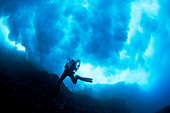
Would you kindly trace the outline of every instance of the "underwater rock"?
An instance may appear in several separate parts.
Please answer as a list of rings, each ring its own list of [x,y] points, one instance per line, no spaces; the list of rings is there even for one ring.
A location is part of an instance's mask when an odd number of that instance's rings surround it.
[[[170,113],[170,105],[168,106],[167,106],[156,112],[157,113]]]
[[[20,56],[16,53],[11,55],[8,53],[4,56],[7,56],[9,60],[7,65],[4,59],[5,58],[0,57],[0,68],[4,70],[0,72],[0,104],[1,104],[0,108],[0,112],[9,113],[7,112],[28,113],[61,113],[59,112],[66,113],[121,113],[131,113],[131,112],[130,108],[126,105],[124,100],[116,99],[113,98],[108,100],[101,100],[95,99],[87,95],[79,94],[74,93],[69,91],[67,87],[62,83],[60,90],[58,94],[54,94],[54,90],[56,86],[56,83],[59,79],[57,75],[53,74],[49,74],[48,72],[42,71],[39,70],[35,68],[23,58],[25,56]],[[18,56],[18,59],[13,59],[12,55],[13,56]],[[19,61],[16,60],[20,60],[20,63],[15,63]],[[56,96],[51,96],[54,95]]]

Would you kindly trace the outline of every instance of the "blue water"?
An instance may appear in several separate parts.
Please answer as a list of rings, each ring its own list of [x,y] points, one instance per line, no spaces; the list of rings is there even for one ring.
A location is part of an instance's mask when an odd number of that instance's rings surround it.
[[[66,78],[64,82],[69,89],[74,92],[84,92],[96,98],[121,98],[125,99],[134,105],[137,105],[136,109],[144,110],[149,112],[153,112],[169,104],[170,100],[170,91],[169,84],[170,86],[169,68],[170,62],[169,58],[170,54],[170,38],[169,34],[170,30],[169,25],[169,0],[127,0],[123,1],[113,0],[65,0],[61,2],[60,0],[28,0],[15,0],[11,1],[7,0],[0,0],[0,47],[4,47],[7,51],[11,48],[16,48],[16,50],[24,52],[27,60],[41,69],[60,76],[63,72],[65,63],[67,58],[81,59],[81,64],[80,68],[76,74],[81,76],[93,78],[93,84],[84,83],[79,81],[76,85],[73,85],[70,79]]]

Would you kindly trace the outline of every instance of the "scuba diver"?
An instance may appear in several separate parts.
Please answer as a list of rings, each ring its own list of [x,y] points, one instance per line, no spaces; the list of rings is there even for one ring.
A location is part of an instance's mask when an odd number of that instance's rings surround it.
[[[78,79],[82,81],[88,82],[92,83],[93,81],[92,80],[94,79],[91,78],[81,77],[78,75],[74,76],[75,72],[79,69],[80,65],[80,60],[75,61],[72,59],[68,58],[66,64],[65,65],[65,69],[60,78],[57,84],[57,86],[55,90],[58,92],[60,88],[60,86],[62,82],[65,78],[67,76],[69,76],[71,79],[74,85],[75,84],[76,84]]]

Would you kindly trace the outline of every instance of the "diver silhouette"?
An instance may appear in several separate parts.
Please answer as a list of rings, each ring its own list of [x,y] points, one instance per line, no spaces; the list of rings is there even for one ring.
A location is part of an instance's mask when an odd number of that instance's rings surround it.
[[[72,59],[68,58],[66,64],[65,65],[65,69],[60,78],[57,84],[57,86],[55,90],[58,91],[60,88],[60,86],[63,80],[68,76],[70,77],[74,85],[75,84],[76,84],[78,79],[82,81],[88,82],[92,83],[93,81],[92,80],[94,79],[91,78],[81,77],[78,75],[74,76],[75,72],[79,69],[80,65],[80,60],[75,61]]]

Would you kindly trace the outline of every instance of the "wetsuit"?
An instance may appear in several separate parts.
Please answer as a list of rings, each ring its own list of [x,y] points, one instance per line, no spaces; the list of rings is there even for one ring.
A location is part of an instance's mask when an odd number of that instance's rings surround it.
[[[76,62],[73,60],[69,60],[71,59],[67,60],[70,62],[68,63],[66,63],[64,72],[62,74],[57,84],[57,88],[59,88],[62,82],[66,77],[67,76],[69,76],[74,84],[76,84],[78,79],[79,79],[86,82],[91,82],[92,84],[92,78],[89,78],[81,77],[78,75],[74,76],[75,72],[78,70],[79,66],[77,68],[76,66]]]

